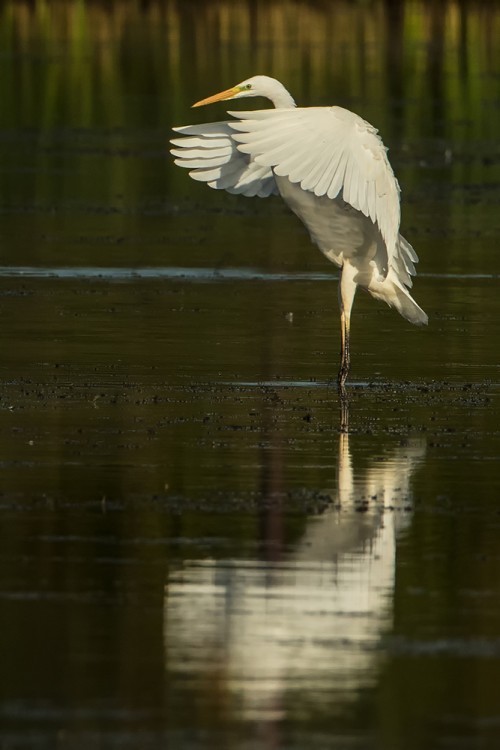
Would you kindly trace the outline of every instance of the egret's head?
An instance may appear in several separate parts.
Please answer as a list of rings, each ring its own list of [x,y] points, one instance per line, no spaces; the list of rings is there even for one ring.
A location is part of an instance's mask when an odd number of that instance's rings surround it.
[[[273,79],[266,76],[255,76],[245,80],[231,88],[199,101],[192,105],[192,107],[197,107],[221,101],[229,100],[246,97],[258,96],[262,96],[270,98],[270,94],[278,82]]]

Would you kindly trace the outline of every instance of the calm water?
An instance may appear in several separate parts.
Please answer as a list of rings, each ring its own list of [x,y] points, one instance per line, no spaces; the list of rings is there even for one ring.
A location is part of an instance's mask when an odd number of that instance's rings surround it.
[[[205,2],[51,4],[0,4],[2,111],[0,115],[0,333],[3,355],[0,360],[0,750],[115,748],[202,750],[345,750],[490,749],[500,745],[500,265],[498,250],[500,231],[500,13],[494,3],[407,3]],[[353,319],[349,434],[339,434],[339,403],[332,382],[338,366],[337,274],[278,200],[249,200],[210,191],[173,166],[167,152],[170,126],[224,118],[224,106],[191,112],[190,103],[256,73],[268,73],[282,79],[300,104],[339,104],[355,110],[380,128],[403,190],[403,230],[421,255],[414,295],[430,317],[429,329],[418,330],[364,294],[357,297]]]

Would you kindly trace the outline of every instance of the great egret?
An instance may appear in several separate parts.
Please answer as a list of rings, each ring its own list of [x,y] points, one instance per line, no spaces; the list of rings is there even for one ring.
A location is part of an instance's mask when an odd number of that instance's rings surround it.
[[[428,318],[409,293],[418,258],[412,247],[399,233],[400,217],[399,186],[387,157],[386,150],[375,128],[356,114],[338,106],[299,108],[283,85],[275,79],[260,75],[245,80],[233,87],[195,103],[196,107],[220,101],[259,96],[268,98],[276,109],[230,112],[233,120],[173,128],[183,137],[172,140],[175,163],[190,170],[189,174],[195,180],[207,182],[210,187],[242,195],[265,197],[278,193],[307,228],[313,241],[330,261],[340,267],[339,300],[341,323],[341,360],[337,383],[342,393],[350,365],[350,316],[356,290],[359,286],[397,310],[407,320],[418,325],[427,324]]]

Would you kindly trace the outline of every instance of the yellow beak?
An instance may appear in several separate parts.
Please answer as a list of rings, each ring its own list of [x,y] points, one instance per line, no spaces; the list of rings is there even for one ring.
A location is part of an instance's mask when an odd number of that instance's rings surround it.
[[[192,108],[202,106],[220,101],[227,100],[233,98],[241,90],[237,87],[233,87],[233,88],[225,90],[221,92],[199,101],[193,104]]]

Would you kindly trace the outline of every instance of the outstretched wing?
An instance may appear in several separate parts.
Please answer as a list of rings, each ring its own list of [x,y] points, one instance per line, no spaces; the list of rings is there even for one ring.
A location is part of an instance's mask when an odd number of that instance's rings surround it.
[[[227,121],[204,124],[174,128],[174,130],[185,137],[172,139],[174,147],[171,152],[175,157],[175,164],[190,170],[189,174],[193,179],[207,183],[212,188],[225,190],[231,193],[252,196],[266,197],[272,194],[279,194],[271,168],[258,163],[249,155],[240,151],[234,139],[234,132]]]
[[[263,168],[271,168],[276,175],[286,177],[293,183],[299,183],[303,190],[332,199],[339,197],[377,224],[386,245],[389,265],[393,265],[397,258],[400,216],[399,187],[387,157],[386,150],[374,127],[353,113],[340,107],[322,108],[315,107],[249,111],[228,113],[238,119],[229,123],[240,152],[247,155]]]

